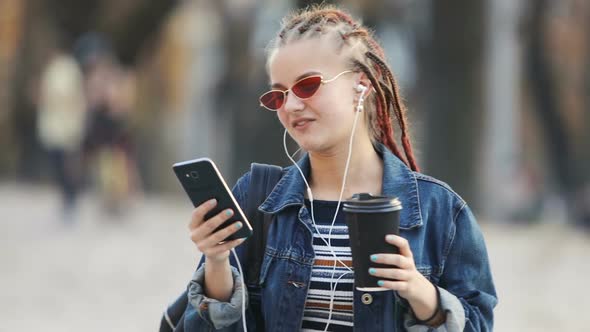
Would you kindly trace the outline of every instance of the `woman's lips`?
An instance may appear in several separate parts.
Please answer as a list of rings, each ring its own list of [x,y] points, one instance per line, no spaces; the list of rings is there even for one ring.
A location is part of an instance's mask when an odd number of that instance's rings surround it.
[[[308,128],[310,125],[314,120],[312,119],[299,119],[292,122],[292,126],[294,129],[301,130]]]

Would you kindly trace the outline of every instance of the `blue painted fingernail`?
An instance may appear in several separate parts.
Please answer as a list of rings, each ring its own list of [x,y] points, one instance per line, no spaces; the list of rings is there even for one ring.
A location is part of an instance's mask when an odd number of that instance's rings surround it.
[[[241,222],[237,222],[235,225],[237,229],[240,229],[242,227],[242,223]]]
[[[375,268],[370,268],[369,271],[370,274],[374,275],[376,272]]]
[[[225,212],[226,216],[231,216],[232,215],[232,211],[230,210],[226,210]]]
[[[372,255],[371,254],[370,259],[375,262],[376,260],[377,262],[378,255],[374,254],[375,255]]]
[[[391,235],[387,235],[386,238],[387,241],[393,241],[395,238],[395,236]]]
[[[381,280],[380,280],[377,282],[378,286],[383,286],[384,284],[385,283]]]

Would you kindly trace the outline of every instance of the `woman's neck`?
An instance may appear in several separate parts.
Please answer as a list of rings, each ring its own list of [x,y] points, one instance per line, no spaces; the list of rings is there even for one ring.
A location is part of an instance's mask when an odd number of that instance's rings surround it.
[[[369,192],[373,194],[380,194],[382,186],[383,166],[383,162],[373,147],[369,139],[356,141],[353,146],[344,192],[342,198],[347,199],[355,193],[364,192]],[[341,146],[325,152],[310,152],[310,158],[311,172],[310,185],[313,193],[314,199],[331,200],[338,200],[340,194],[348,153],[348,143]]]

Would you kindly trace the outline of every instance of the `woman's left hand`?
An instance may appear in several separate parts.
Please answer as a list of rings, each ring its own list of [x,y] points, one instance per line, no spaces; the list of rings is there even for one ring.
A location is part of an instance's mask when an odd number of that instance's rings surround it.
[[[409,301],[416,314],[419,312],[424,311],[426,317],[429,307],[433,312],[436,305],[436,291],[433,286],[416,268],[411,249],[407,240],[402,237],[390,234],[386,236],[386,242],[395,246],[399,249],[399,254],[391,254],[379,253],[370,256],[372,262],[394,266],[391,268],[370,268],[369,273],[374,276],[380,278],[379,285],[383,287],[397,291],[399,295]]]

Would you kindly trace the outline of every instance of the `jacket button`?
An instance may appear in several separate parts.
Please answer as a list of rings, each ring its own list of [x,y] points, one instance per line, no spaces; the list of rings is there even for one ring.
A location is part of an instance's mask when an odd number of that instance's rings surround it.
[[[372,303],[373,302],[373,298],[371,294],[367,293],[365,293],[361,295],[361,300],[363,304],[368,305]]]

